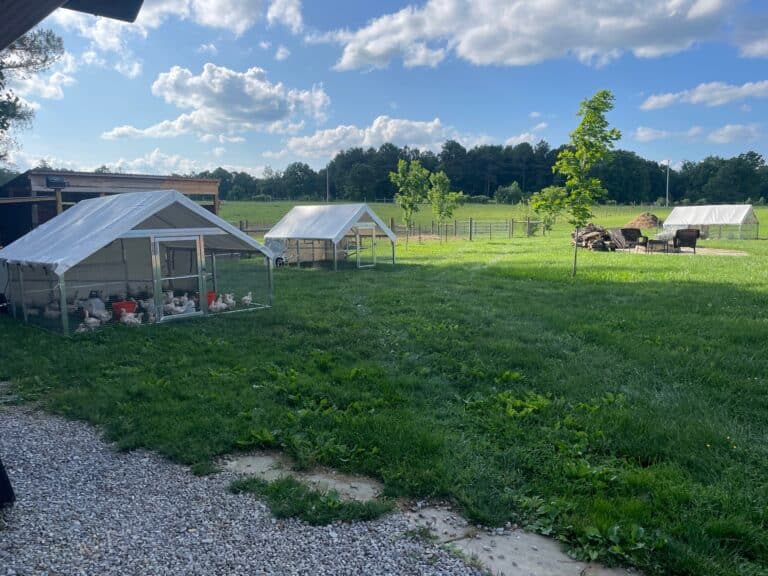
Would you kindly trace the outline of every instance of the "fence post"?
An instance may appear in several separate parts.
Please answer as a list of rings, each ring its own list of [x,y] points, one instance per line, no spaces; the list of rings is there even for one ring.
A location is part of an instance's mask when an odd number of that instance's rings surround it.
[[[435,223],[433,219],[431,222],[431,235],[434,235],[435,233]]]
[[[454,219],[454,238],[457,238],[458,234],[457,233],[457,219]]]
[[[472,241],[473,237],[473,218],[470,217],[469,220],[469,240]]]
[[[240,231],[244,231],[244,222],[245,221],[241,220],[239,222],[239,227]]]
[[[530,216],[527,216],[526,219],[526,237],[530,237],[531,233],[530,226]]]
[[[508,218],[507,222],[507,226],[508,238],[510,238],[512,237],[510,220]]]
[[[419,222],[418,227],[418,238],[420,244],[422,241],[421,230],[421,226]]]
[[[394,217],[390,217],[389,227],[393,232],[395,230]]]
[[[492,221],[490,222],[489,223],[489,240],[493,239],[492,238],[492,230],[494,222]]]

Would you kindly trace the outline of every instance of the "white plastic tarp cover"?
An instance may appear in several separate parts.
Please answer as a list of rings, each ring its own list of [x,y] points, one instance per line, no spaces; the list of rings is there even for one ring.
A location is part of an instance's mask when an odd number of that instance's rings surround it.
[[[392,242],[396,241],[396,236],[372,210],[365,204],[312,205],[297,206],[292,209],[265,235],[265,240],[276,239],[327,240],[337,243],[362,219],[367,216],[377,225]]]
[[[742,225],[759,223],[751,205],[708,205],[706,206],[676,207],[664,222],[664,228],[704,225]]]
[[[165,209],[196,213],[207,226],[223,229],[230,240],[234,240],[240,249],[257,250],[272,258],[271,252],[264,246],[233,226],[175,190],[162,190],[119,194],[82,201],[0,250],[0,260],[16,263],[26,263],[50,266],[56,274],[60,275],[131,230]]]

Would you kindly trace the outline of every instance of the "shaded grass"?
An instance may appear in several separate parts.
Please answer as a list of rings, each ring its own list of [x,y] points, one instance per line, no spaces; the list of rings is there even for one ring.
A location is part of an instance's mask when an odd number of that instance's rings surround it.
[[[514,521],[567,541],[577,556],[638,565],[651,574],[765,574],[768,519],[768,362],[761,343],[768,341],[766,270],[768,242],[717,243],[750,251],[749,258],[661,255],[580,253],[580,276],[569,279],[570,252],[563,227],[553,237],[503,241],[414,244],[400,255],[401,264],[363,271],[278,270],[275,277],[277,306],[263,312],[131,330],[123,327],[67,340],[0,319],[0,379],[11,379],[24,398],[42,400],[51,410],[98,424],[124,449],[148,447],[203,471],[216,455],[258,447],[281,448],[305,468],[321,464],[382,479],[387,496],[450,497],[473,521],[492,524]]]
[[[273,515],[278,518],[298,518],[314,525],[325,525],[335,521],[349,522],[371,520],[393,510],[392,503],[376,500],[362,502],[341,499],[337,492],[316,490],[309,487],[293,478],[287,476],[269,482],[256,478],[247,478],[233,481],[230,486],[230,491],[234,493],[253,493],[265,499]]]

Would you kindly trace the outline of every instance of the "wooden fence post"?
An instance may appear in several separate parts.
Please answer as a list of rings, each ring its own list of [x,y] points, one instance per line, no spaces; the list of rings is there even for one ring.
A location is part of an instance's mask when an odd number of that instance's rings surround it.
[[[473,218],[470,217],[469,220],[469,240],[472,241],[473,237]]]
[[[527,216],[526,221],[526,236],[529,237],[531,236],[530,221],[530,216]]]
[[[454,238],[457,238],[458,234],[457,233],[457,219],[454,219]]]

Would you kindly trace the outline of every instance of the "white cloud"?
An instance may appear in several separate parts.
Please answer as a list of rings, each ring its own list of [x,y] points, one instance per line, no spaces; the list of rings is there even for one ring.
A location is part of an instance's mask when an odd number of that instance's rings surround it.
[[[214,43],[203,43],[196,50],[198,53],[211,55],[214,56],[218,54],[218,49]]]
[[[270,25],[277,24],[282,24],[289,28],[294,34],[298,34],[303,30],[304,26],[301,10],[301,0],[272,0],[267,12],[267,20]]]
[[[383,115],[377,117],[370,126],[360,128],[353,125],[340,125],[334,128],[316,131],[313,135],[288,138],[287,151],[297,156],[311,158],[329,158],[339,151],[353,147],[377,148],[383,144],[389,142],[402,146],[408,146],[421,149],[437,151],[447,139],[455,139],[467,145],[477,144],[481,139],[459,134],[454,128],[444,125],[438,117],[431,121],[419,121],[393,118]],[[267,157],[280,157],[285,155],[285,151],[266,153]]]
[[[141,61],[134,58],[131,54],[115,63],[114,69],[123,75],[131,79],[138,77],[141,74],[143,66]]]
[[[743,100],[749,98],[768,98],[768,80],[754,82],[748,82],[740,86],[718,82],[703,83],[690,90],[671,93],[666,93],[651,95],[641,104],[641,109],[650,110],[664,108],[679,103],[701,104],[711,107],[720,106],[731,102]]]
[[[634,136],[635,139],[640,142],[649,142],[660,139],[666,138],[671,134],[667,131],[662,130],[641,126],[636,129]]]
[[[271,42],[267,41],[260,41],[259,43],[259,47],[264,50],[268,50],[271,46]]]
[[[536,119],[540,117],[541,117],[541,113],[537,111],[533,111],[529,113],[529,117],[532,119]]]
[[[212,150],[212,154],[217,158],[221,158],[226,152],[226,148],[222,146],[218,147],[217,147]]]
[[[693,126],[684,133],[686,137],[691,139],[695,139],[703,134],[704,130],[701,126]]]
[[[25,98],[32,97],[38,97],[46,99],[62,99],[64,96],[64,87],[75,83],[75,78],[60,71],[56,71],[48,75],[44,75],[36,74],[29,77],[20,78],[12,82],[12,87],[17,94]]]
[[[291,54],[290,50],[286,47],[282,45],[280,45],[277,50],[275,54],[275,59],[278,61],[283,61],[287,59]]]
[[[757,58],[768,58],[768,37],[749,41],[742,45],[741,49],[741,53],[743,56]]]
[[[451,52],[460,58],[477,65],[521,66],[572,55],[585,64],[604,65],[628,51],[639,57],[655,57],[685,50],[698,41],[715,37],[722,32],[724,19],[733,0],[647,0],[641,3],[625,0],[515,0],[428,0],[421,6],[410,5],[397,12],[384,15],[355,30],[339,30],[321,35],[309,35],[306,40],[342,44],[343,52],[335,67],[341,70],[386,67],[392,59],[399,58],[408,66],[435,65]]]
[[[728,124],[710,133],[707,139],[711,142],[721,144],[725,144],[740,141],[753,141],[759,139],[761,135],[759,127],[754,124],[747,125],[737,124]]]
[[[281,83],[271,83],[262,68],[251,68],[242,73],[207,62],[198,76],[187,69],[175,65],[169,72],[160,74],[152,86],[152,93],[178,108],[192,111],[183,113],[173,120],[166,120],[146,128],[139,128],[129,125],[118,126],[101,135],[105,140],[130,137],[173,137],[186,134],[195,134],[201,137],[211,136],[237,137],[245,131],[261,131],[280,133],[296,131],[303,126],[303,121],[295,122],[297,118],[303,116],[323,121],[330,99],[321,86],[313,86],[310,90],[288,89]]]
[[[524,142],[532,143],[542,137],[538,134],[549,126],[546,122],[540,122],[530,129],[520,134],[512,136],[505,141],[505,145],[510,146],[515,146]]]

